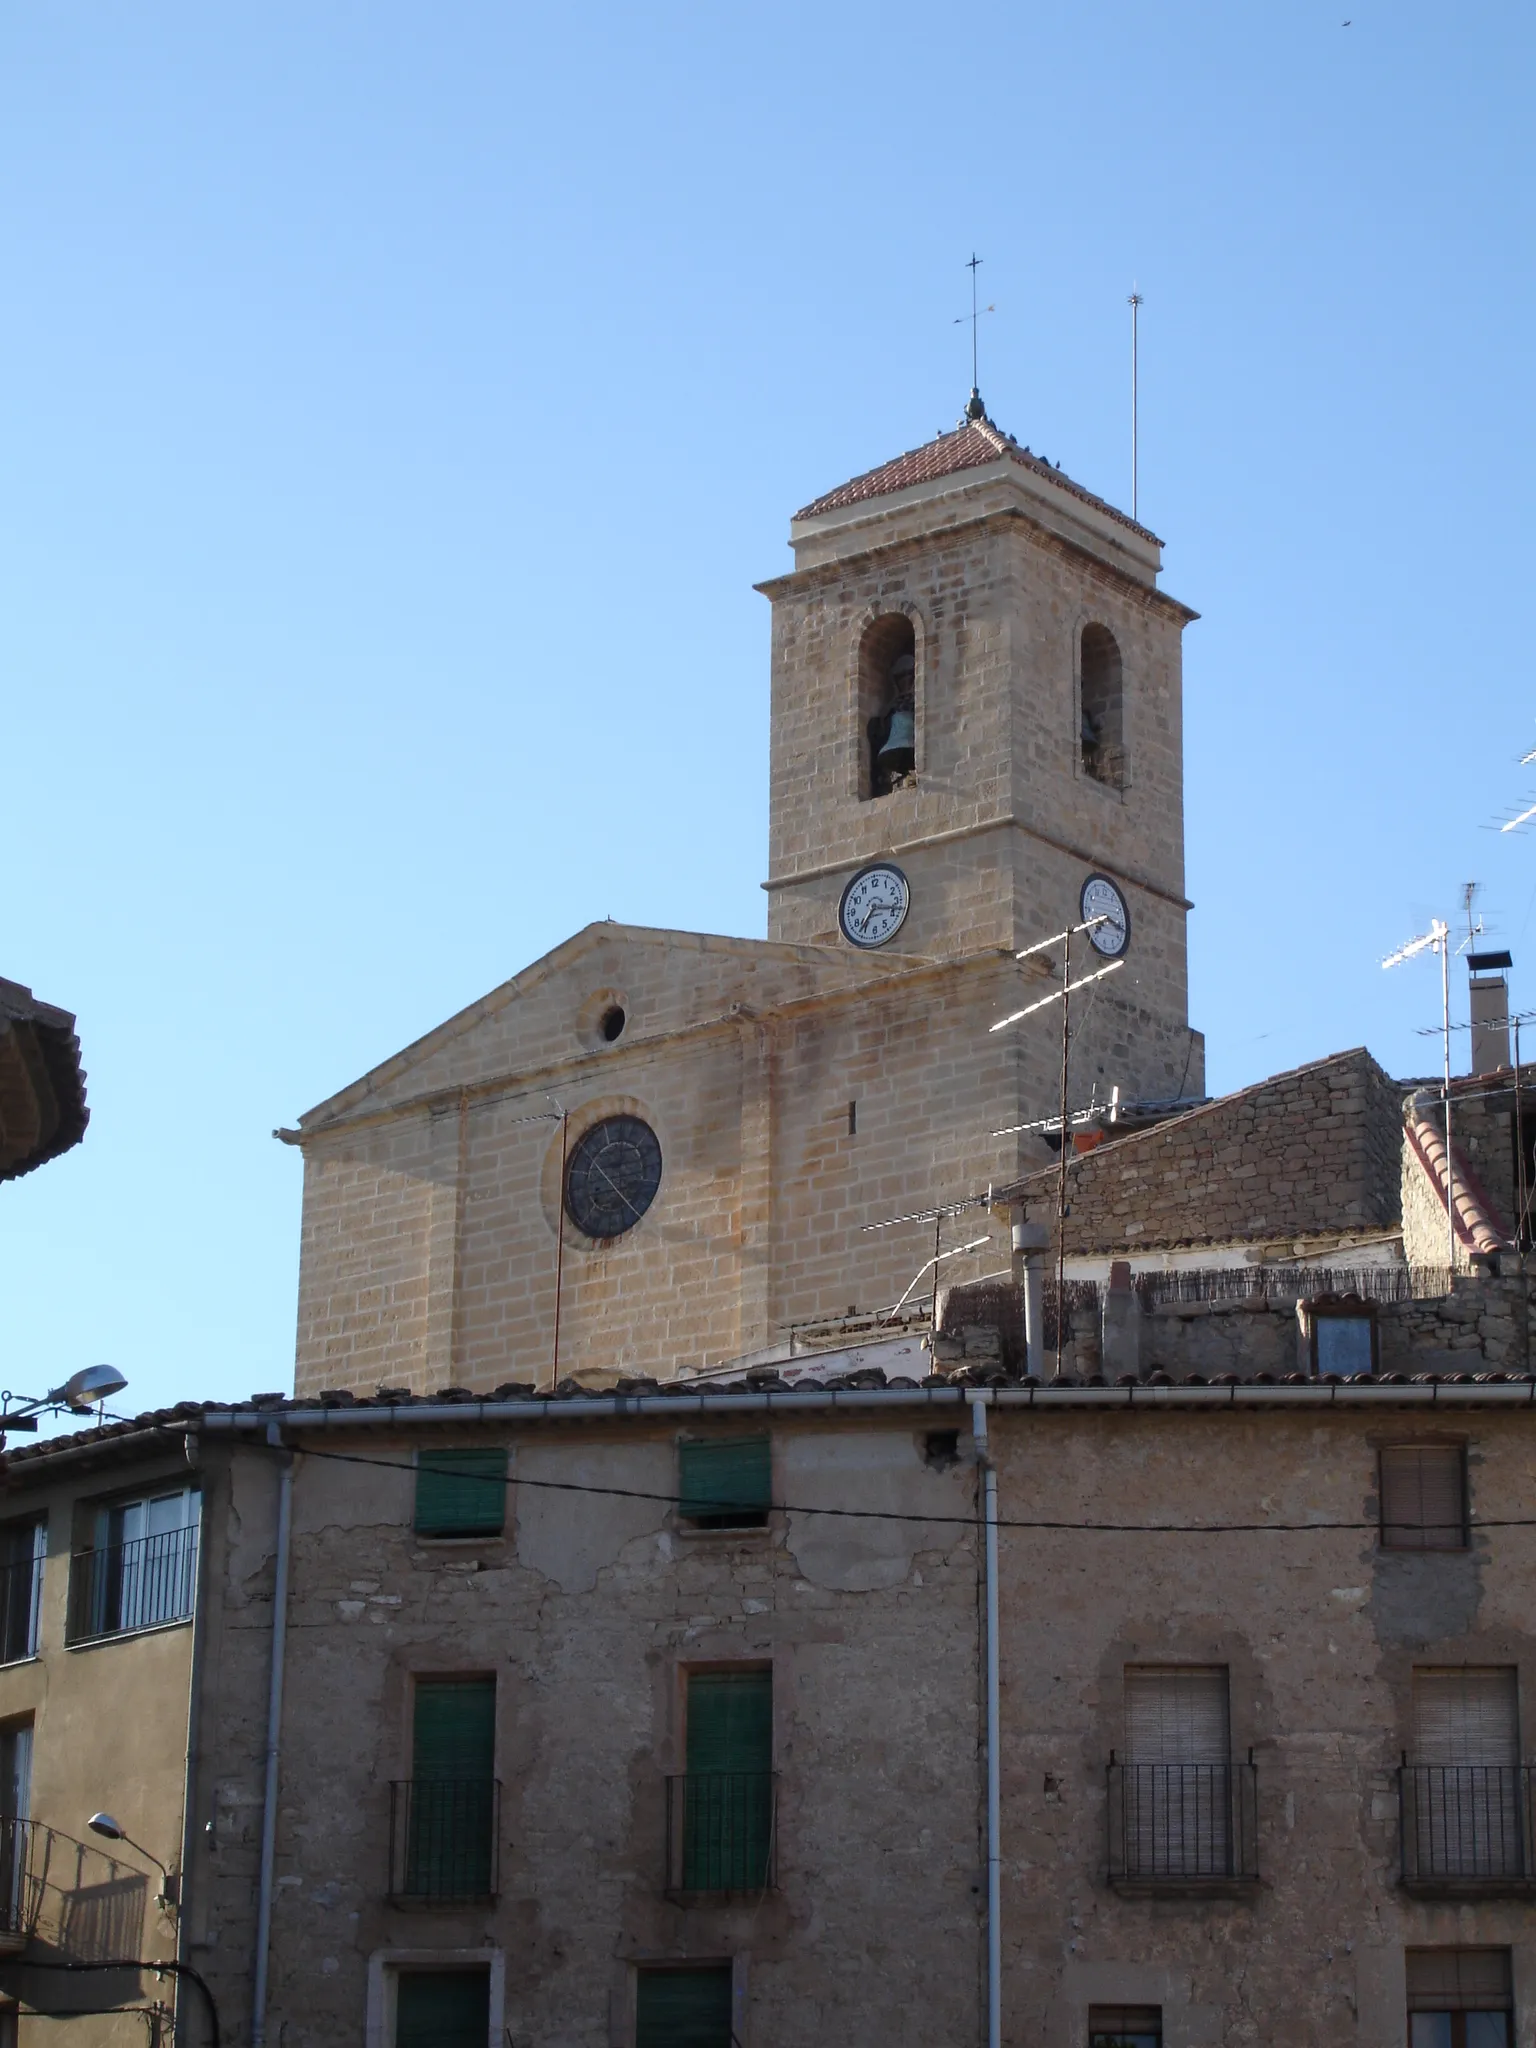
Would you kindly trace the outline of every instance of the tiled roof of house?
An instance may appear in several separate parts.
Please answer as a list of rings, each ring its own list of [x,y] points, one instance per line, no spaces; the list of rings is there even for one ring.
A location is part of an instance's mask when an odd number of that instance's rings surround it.
[[[1046,459],[1035,455],[986,418],[963,420],[954,430],[937,435],[934,439],[852,479],[813,501],[794,515],[796,521],[812,519],[915,486],[1006,459],[1041,476],[1135,532],[1156,539],[1146,528],[1081,486]]]
[[[74,1015],[38,1000],[22,985],[0,978],[0,1181],[16,1179],[79,1143],[89,1118]]]

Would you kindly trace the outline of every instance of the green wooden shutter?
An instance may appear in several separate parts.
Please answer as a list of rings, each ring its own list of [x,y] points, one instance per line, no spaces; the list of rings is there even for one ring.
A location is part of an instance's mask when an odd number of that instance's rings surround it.
[[[636,2048],[732,2048],[732,1973],[729,1965],[677,1969],[644,1969],[638,1974]]]
[[[760,1526],[765,1522],[771,1499],[770,1438],[765,1437],[687,1442],[680,1445],[680,1514],[705,1527]]]
[[[423,1970],[402,1972],[397,1979],[395,2048],[489,2048],[489,1973],[484,1970]]]
[[[413,1758],[407,1843],[406,1895],[414,1897],[467,1898],[485,1896],[491,1889],[494,1816],[495,1679],[419,1680],[414,1691]]]
[[[683,1840],[683,1887],[690,1891],[758,1890],[768,1883],[771,1859],[773,1802],[772,1757],[772,1671],[750,1670],[694,1673],[688,1679]]]
[[[442,1537],[500,1534],[505,1523],[508,1458],[506,1448],[425,1450],[418,1455],[414,1525],[417,1533]]]

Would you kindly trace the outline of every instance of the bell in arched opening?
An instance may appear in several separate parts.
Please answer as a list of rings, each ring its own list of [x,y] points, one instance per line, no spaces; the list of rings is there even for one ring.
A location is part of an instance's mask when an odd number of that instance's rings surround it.
[[[874,782],[880,794],[905,784],[915,769],[915,659],[910,647],[896,653],[887,672],[884,692],[886,707],[884,715],[875,725]]]

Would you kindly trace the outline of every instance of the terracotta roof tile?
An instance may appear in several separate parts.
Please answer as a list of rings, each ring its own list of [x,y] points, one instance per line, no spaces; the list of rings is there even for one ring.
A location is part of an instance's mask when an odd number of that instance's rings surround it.
[[[796,522],[813,518],[1006,458],[1041,476],[1135,532],[1156,540],[1149,530],[1070,479],[1065,473],[1017,442],[987,419],[966,420],[953,430],[852,479],[815,500],[793,515]]]

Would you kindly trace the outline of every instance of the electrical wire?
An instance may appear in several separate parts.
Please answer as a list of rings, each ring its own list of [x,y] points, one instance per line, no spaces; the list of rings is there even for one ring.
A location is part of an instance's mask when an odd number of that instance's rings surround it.
[[[1324,1533],[1380,1531],[1381,1519],[1355,1521],[1182,1523],[1109,1522],[1044,1518],[999,1518],[997,1526],[1004,1529],[1097,1533],[1212,1535],[1247,1533]],[[674,1507],[683,1505],[682,1495],[569,1481],[455,1472],[454,1481],[496,1485],[507,1491],[516,1486],[594,1496],[629,1499]],[[766,1503],[761,1512],[788,1515],[809,1515],[920,1525],[976,1527],[976,1515],[944,1515],[786,1503]],[[420,1466],[361,1454],[294,1446],[272,1446],[256,1439],[251,1448],[385,1470],[414,1474]],[[1536,1527],[1536,1517],[1413,1524],[1415,1531]]]

